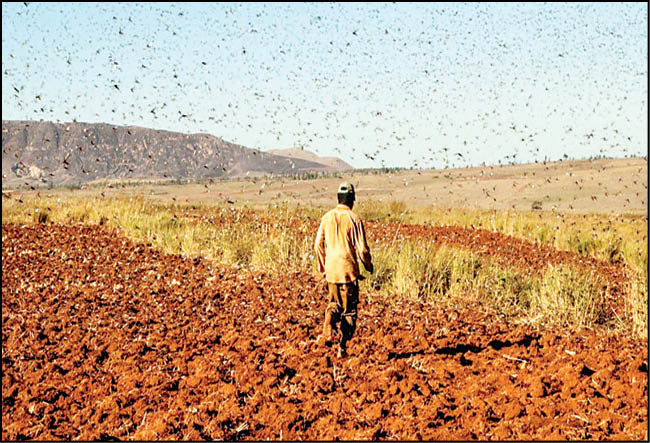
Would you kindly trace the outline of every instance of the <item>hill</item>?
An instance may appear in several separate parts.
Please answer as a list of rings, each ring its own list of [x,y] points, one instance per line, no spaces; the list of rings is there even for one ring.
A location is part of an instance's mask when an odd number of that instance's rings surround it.
[[[247,148],[208,134],[187,134],[130,126],[119,126],[107,124],[34,122],[30,121],[2,121],[2,160],[3,188],[20,186],[81,184],[110,179],[131,180],[197,179],[265,175],[288,175],[309,172],[332,172],[338,170],[333,162],[321,163],[316,159],[282,156]]]
[[[294,148],[270,150],[266,152],[276,155],[294,159],[308,160],[326,165],[341,171],[354,169],[351,165],[336,157],[322,157],[301,147],[292,147]]]

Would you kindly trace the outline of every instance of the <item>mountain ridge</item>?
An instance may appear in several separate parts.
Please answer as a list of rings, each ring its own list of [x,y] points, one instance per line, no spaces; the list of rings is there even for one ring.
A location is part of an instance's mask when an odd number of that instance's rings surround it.
[[[308,159],[284,156],[245,147],[206,133],[185,134],[177,132],[133,126],[114,125],[106,123],[85,123],[81,122],[59,123],[42,121],[2,120],[2,163],[3,187],[46,185],[79,185],[103,180],[186,179],[228,178],[252,175],[292,175],[310,172],[334,172],[342,169],[335,166]]]

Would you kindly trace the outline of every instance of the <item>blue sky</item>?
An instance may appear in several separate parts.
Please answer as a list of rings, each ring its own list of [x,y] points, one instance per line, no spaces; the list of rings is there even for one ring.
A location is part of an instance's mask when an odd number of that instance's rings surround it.
[[[300,145],[321,155],[335,155],[358,167],[442,167],[519,162],[570,157],[647,155],[647,3],[591,3],[567,4],[493,3],[407,4],[343,3],[145,4],[31,3],[2,4],[2,119],[98,122],[140,126],[190,133],[208,133],[245,146],[265,150]]]

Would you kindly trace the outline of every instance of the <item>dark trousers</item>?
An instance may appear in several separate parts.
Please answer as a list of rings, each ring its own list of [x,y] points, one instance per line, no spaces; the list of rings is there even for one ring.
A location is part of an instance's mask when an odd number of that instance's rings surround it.
[[[359,292],[358,281],[350,283],[328,283],[329,301],[326,311],[325,323],[324,328],[330,327],[332,332],[337,331],[339,323],[341,332],[340,337],[340,346],[342,350],[346,350],[346,345],[353,335],[356,328],[357,312],[357,308],[359,300]]]

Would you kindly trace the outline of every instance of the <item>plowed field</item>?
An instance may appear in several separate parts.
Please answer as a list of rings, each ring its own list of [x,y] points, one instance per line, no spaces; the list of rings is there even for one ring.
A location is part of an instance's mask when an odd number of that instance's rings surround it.
[[[100,227],[43,225],[31,226],[2,225],[2,439],[286,439],[648,439],[648,358],[646,342],[586,332],[540,331],[507,324],[473,305],[445,311],[431,304],[404,302],[391,312],[364,300],[362,283],[358,330],[348,346],[349,358],[337,359],[335,349],[315,344],[325,309],[324,286],[307,273],[269,275],[216,267],[205,260],[166,255]],[[454,228],[440,228],[447,237]],[[501,250],[505,261],[512,249]],[[536,266],[524,258],[521,265]],[[547,257],[564,257],[551,251]]]

